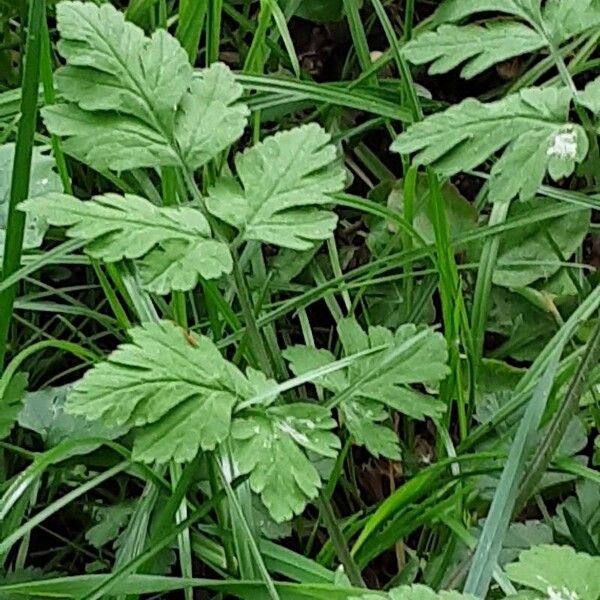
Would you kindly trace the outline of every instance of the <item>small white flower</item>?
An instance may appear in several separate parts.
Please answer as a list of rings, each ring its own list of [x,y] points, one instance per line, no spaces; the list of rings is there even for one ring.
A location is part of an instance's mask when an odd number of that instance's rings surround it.
[[[575,159],[577,155],[577,136],[572,127],[567,129],[564,129],[560,132],[555,134],[552,145],[548,148],[547,153],[548,156],[555,156],[562,159]]]
[[[560,590],[548,586],[547,591],[548,600],[579,600],[579,596],[576,592],[569,590],[565,587]]]
[[[44,186],[48,185],[49,181],[48,178],[45,178],[41,180],[41,185]]]

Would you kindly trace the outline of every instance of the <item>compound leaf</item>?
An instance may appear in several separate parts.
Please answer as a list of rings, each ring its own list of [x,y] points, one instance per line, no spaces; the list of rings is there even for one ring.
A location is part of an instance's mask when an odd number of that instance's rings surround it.
[[[426,32],[416,37],[403,48],[406,58],[414,64],[432,63],[428,70],[431,75],[445,73],[461,64],[467,62],[460,73],[463,78],[471,78],[497,63],[504,61],[519,55],[538,50],[546,45],[545,38],[529,27],[521,23],[508,21],[489,22],[486,26],[470,25],[462,27],[454,25],[443,25],[433,32]]]
[[[315,208],[334,203],[331,195],[344,189],[345,171],[336,158],[336,148],[330,143],[330,137],[318,124],[310,124],[268,137],[262,142],[236,156],[235,162],[238,179],[231,177],[222,178],[211,188],[207,202],[207,209],[220,219],[242,231],[246,240],[255,240],[297,250],[309,249],[314,241],[327,238],[336,226],[337,218],[332,211]]]
[[[176,207],[159,207],[138,196],[110,194],[95,197],[93,201],[81,201],[69,195],[54,193],[37,199],[27,200],[20,205],[21,209],[56,226],[67,226],[67,236],[88,241],[87,251],[92,257],[113,263],[125,258],[141,260],[140,271],[144,287],[150,291],[163,294],[173,290],[187,291],[196,286],[199,276],[209,279],[216,278],[232,269],[232,261],[227,245],[211,238],[211,229],[206,219],[199,210],[190,206]]]
[[[518,562],[507,565],[506,572],[510,578],[520,584],[546,594],[551,598],[569,600],[576,598],[580,600],[597,600],[600,595],[600,557],[577,552],[569,546],[541,545],[522,552]]]
[[[547,171],[554,180],[573,173],[576,163],[582,162],[587,153],[588,144],[585,132],[580,126],[567,122],[572,96],[567,88],[529,88],[495,102],[485,104],[473,99],[468,99],[442,112],[431,115],[423,121],[416,123],[398,137],[392,145],[392,150],[403,154],[416,153],[415,160],[419,164],[430,165],[443,175],[448,176],[476,167],[500,150],[505,149],[502,156],[491,169],[490,194],[492,201],[507,201],[518,194],[521,199],[529,199],[542,182]],[[528,169],[523,169],[521,160],[528,157]]]
[[[447,353],[445,341],[442,336],[430,330],[418,331],[415,325],[409,324],[403,325],[395,333],[383,327],[372,327],[365,332],[354,318],[346,318],[338,322],[338,332],[346,357],[370,349],[382,348],[381,352],[361,358],[345,369],[317,378],[313,382],[338,395],[352,387],[352,393],[339,404],[346,427],[354,436],[357,443],[365,445],[375,456],[383,455],[392,458],[398,458],[399,450],[396,436],[394,432],[379,424],[387,418],[387,407],[414,418],[439,417],[445,410],[445,406],[438,400],[409,388],[410,384],[441,381],[447,374]],[[302,375],[334,361],[334,356],[327,351],[305,346],[294,346],[286,349],[283,354],[290,364],[290,368],[295,375]]]
[[[254,395],[257,384],[223,358],[215,346],[208,338],[187,333],[168,320],[156,323],[146,323],[130,331],[131,342],[122,345],[109,356],[107,360],[90,370],[77,382],[68,396],[65,408],[71,414],[83,416],[90,420],[100,419],[107,427],[141,428],[136,432],[133,454],[135,460],[163,463],[172,460],[183,462],[193,459],[199,449],[212,450],[229,435],[232,411],[238,400]]]
[[[600,23],[600,3],[596,0],[547,0],[544,11],[543,18],[549,37],[555,44],[559,44],[568,39],[589,29],[597,27]]]
[[[299,403],[287,405],[268,407],[247,417],[235,420],[232,427],[233,451],[240,473],[250,473],[250,487],[258,494],[276,522],[283,522],[302,512],[308,502],[316,497],[321,484],[319,473],[306,455],[307,450],[323,456],[334,458],[340,445],[339,439],[330,431],[336,424],[328,409],[308,403]]]
[[[91,2],[65,1],[57,4],[57,23],[61,37],[58,47],[67,64],[56,72],[57,89],[65,103],[43,108],[45,124],[51,132],[66,138],[63,145],[69,153],[99,169],[123,170],[136,168],[178,165],[193,170],[206,163],[242,135],[246,122],[247,108],[238,103],[242,90],[227,67],[218,63],[201,72],[196,80],[186,53],[177,40],[164,30],[159,28],[151,37],[145,36],[143,30],[125,19],[124,15],[109,3],[98,6]]]

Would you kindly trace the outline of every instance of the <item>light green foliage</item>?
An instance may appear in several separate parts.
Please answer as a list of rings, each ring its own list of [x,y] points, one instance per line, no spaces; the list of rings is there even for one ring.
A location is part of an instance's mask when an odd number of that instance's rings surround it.
[[[319,208],[333,203],[331,195],[344,189],[345,171],[337,160],[335,147],[330,142],[330,137],[318,124],[310,124],[268,137],[262,142],[236,156],[235,161],[237,177],[223,177],[211,188],[207,202],[207,209],[214,215],[240,230],[246,240],[254,240],[298,250],[305,250],[312,246],[313,241],[327,238],[335,227],[338,218],[330,211]]]
[[[25,396],[28,378],[26,374],[22,373],[18,373],[9,381],[4,389],[0,389],[0,440],[9,435],[16,421],[22,406],[23,400]]]
[[[240,137],[246,124],[247,108],[238,103],[242,90],[227,67],[221,64],[213,65],[195,80],[187,55],[176,39],[161,28],[148,38],[139,27],[125,20],[124,15],[108,3],[97,6],[90,2],[66,1],[57,5],[57,21],[60,34],[59,50],[68,64],[56,72],[58,92],[68,102],[43,109],[44,122],[50,131],[63,137],[65,150],[96,168],[117,170],[174,165],[193,170],[208,162]]]
[[[515,582],[543,593],[549,596],[553,593],[556,599],[569,600],[597,600],[600,595],[600,557],[576,552],[573,548],[565,546],[542,545],[522,552],[519,561],[506,566],[507,575]]]
[[[432,75],[446,72],[465,62],[467,62],[461,71],[462,78],[471,78],[497,63],[519,55],[538,50],[546,45],[545,39],[537,32],[522,23],[498,21],[490,23],[484,26],[474,25],[463,26],[443,25],[434,32],[426,32],[418,36],[404,47],[405,57],[414,64],[432,63],[428,71]]]
[[[301,512],[308,501],[315,498],[322,480],[306,454],[307,451],[334,459],[340,444],[338,438],[330,431],[336,424],[329,409],[306,403],[274,405],[277,395],[275,384],[259,372],[249,369],[245,374],[221,356],[214,344],[206,337],[190,334],[169,321],[156,323],[147,323],[130,330],[131,342],[122,345],[103,362],[86,373],[69,394],[65,408],[70,414],[100,421],[105,428],[135,429],[133,456],[135,460],[151,463],[184,462],[192,460],[200,450],[211,451],[231,436],[234,459],[238,472],[250,474],[250,486],[260,497],[274,519],[279,523]],[[248,408],[235,409],[245,399]],[[238,417],[231,422],[234,411]]]
[[[403,325],[396,332],[380,327],[371,327],[366,333],[354,318],[348,318],[338,322],[338,332],[346,357],[373,348],[382,348],[382,352],[363,358],[346,369],[318,378],[315,383],[335,394],[346,393],[340,405],[343,421],[358,443],[366,446],[372,454],[396,458],[400,455],[396,433],[379,423],[387,418],[387,407],[413,418],[438,417],[446,410],[440,401],[411,388],[410,384],[441,381],[447,374],[446,360],[447,356],[446,345],[442,336],[428,329],[419,330],[412,324]],[[335,358],[329,351],[305,346],[296,346],[284,350],[284,356],[289,361],[291,370],[297,375],[305,374],[312,370],[334,362]]]
[[[449,22],[455,22],[475,14],[483,12],[494,11],[517,16],[527,20],[532,14],[535,15],[540,5],[540,0],[447,0],[441,3],[434,16],[434,21],[438,23]]]
[[[413,125],[392,144],[392,150],[402,154],[416,153],[415,162],[424,165],[430,165],[441,174],[447,176],[471,169],[481,164],[496,152],[506,149],[491,169],[490,194],[492,201],[507,201],[518,195],[522,199],[529,199],[534,196],[546,173],[556,180],[571,174],[577,163],[582,162],[588,152],[588,140],[582,127],[568,122],[571,97],[568,88],[530,88],[486,105],[475,99],[468,99]]]
[[[45,152],[44,148],[34,146],[32,158],[29,191],[30,197],[35,197],[50,192],[62,190],[60,178],[54,170],[55,162],[53,158]],[[3,254],[7,221],[10,190],[15,148],[14,143],[0,144],[0,259]],[[28,215],[26,222],[23,247],[27,249],[36,248],[40,246],[47,228],[46,224],[43,219],[33,215]]]
[[[199,276],[210,280],[231,271],[232,261],[227,244],[212,239],[210,226],[200,210],[191,206],[177,207],[159,207],[138,196],[110,194],[98,196],[92,201],[83,202],[71,196],[55,193],[36,199],[28,200],[20,205],[23,210],[42,218],[52,225],[68,227],[67,233],[70,237],[88,241],[87,251],[92,257],[113,263],[125,258],[141,259],[139,264],[142,283],[149,291],[164,294],[172,290],[186,291],[195,287]]]
[[[564,261],[569,260],[581,245],[589,231],[591,212],[587,210],[581,210],[555,219],[523,226],[511,230],[502,235],[497,263],[493,278],[495,284],[510,288],[524,287],[542,279],[547,279],[556,273]],[[525,203],[513,204],[510,210],[510,217],[524,217],[535,213],[536,209],[551,204],[550,200],[535,199]],[[560,251],[561,256],[557,256],[556,248]]]
[[[168,321],[157,323],[147,323],[130,331],[132,342],[121,345],[108,359],[91,370],[75,385],[67,400],[66,408],[71,414],[84,416],[90,420],[99,419],[108,427],[138,427],[133,450],[134,459],[146,462],[189,461],[195,457],[199,449],[212,450],[229,435],[232,410],[238,400],[253,395],[256,384],[223,358],[209,338],[187,334],[179,327]]]
[[[232,433],[234,440],[233,449],[236,462],[241,473],[250,473],[250,487],[258,494],[276,522],[282,522],[301,512],[309,501],[317,496],[321,481],[319,474],[305,453],[307,450],[323,456],[335,457],[340,444],[338,438],[330,431],[336,424],[327,408],[304,403],[267,407],[234,422]]]

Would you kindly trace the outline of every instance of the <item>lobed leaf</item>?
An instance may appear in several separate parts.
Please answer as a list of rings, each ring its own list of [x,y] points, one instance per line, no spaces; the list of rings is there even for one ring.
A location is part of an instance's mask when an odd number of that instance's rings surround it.
[[[163,294],[173,290],[187,291],[195,287],[199,277],[213,279],[231,271],[232,261],[227,244],[212,239],[210,226],[200,210],[190,206],[176,207],[159,207],[138,196],[110,194],[95,197],[93,201],[81,201],[69,195],[55,193],[21,203],[21,209],[56,226],[65,226],[70,237],[88,241],[87,251],[92,257],[112,263],[124,259],[141,259],[140,272],[143,286],[150,291]]]
[[[492,21],[485,26],[471,25],[461,27],[454,25],[443,25],[433,32],[426,32],[416,37],[404,47],[404,54],[409,61],[416,64],[432,63],[428,72],[433,75],[445,73],[465,62],[467,62],[461,71],[461,76],[467,79],[474,77],[495,64],[523,54],[536,51],[546,46],[546,40],[539,33],[522,23],[507,21]]]
[[[339,440],[330,430],[336,425],[328,409],[311,404],[299,403],[270,407],[234,422],[232,432],[234,454],[240,473],[250,473],[250,487],[258,494],[276,522],[283,522],[302,512],[308,502],[316,497],[321,486],[320,476],[305,452],[310,451],[323,456],[334,458],[340,446]]]
[[[568,600],[576,599],[583,600],[597,600],[600,595],[600,557],[577,552],[569,546],[541,545],[525,551],[520,554],[519,561],[508,565],[506,571],[509,577],[515,582],[546,594],[552,598]]]
[[[100,419],[107,427],[141,428],[136,432],[133,450],[133,459],[145,462],[189,461],[195,457],[199,449],[212,450],[229,436],[233,406],[240,400],[256,393],[256,383],[223,358],[215,346],[208,338],[187,333],[171,322],[162,321],[157,323],[146,323],[130,331],[131,342],[122,345],[103,362],[86,373],[69,394],[65,407],[70,414],[83,416],[90,420]]]
[[[268,137],[262,142],[236,156],[235,161],[237,177],[223,177],[211,188],[206,202],[208,210],[215,216],[240,230],[245,240],[255,240],[297,250],[309,249],[315,240],[327,239],[335,227],[338,219],[333,212],[318,207],[333,204],[332,194],[340,191],[344,188],[345,171],[336,159],[336,148],[330,143],[330,137],[318,124],[310,124]]]
[[[475,168],[497,152],[504,149],[504,153],[491,169],[490,194],[492,201],[507,201],[518,195],[522,199],[530,199],[536,192],[547,172],[556,180],[571,174],[576,164],[582,162],[588,151],[587,137],[582,127],[568,122],[571,94],[567,88],[529,88],[494,102],[485,104],[473,99],[468,99],[409,127],[392,145],[392,150],[402,154],[416,153],[415,160],[419,164],[430,165],[445,177]]]
[[[64,146],[67,152],[98,169],[124,170],[144,167],[179,166],[194,170],[211,160],[241,136],[245,127],[248,111],[246,106],[238,103],[242,90],[227,67],[218,63],[203,71],[195,79],[185,51],[174,37],[161,28],[148,38],[139,27],[125,20],[124,15],[108,2],[99,6],[93,3],[68,0],[57,4],[57,24],[61,37],[57,48],[68,64],[56,72],[57,89],[66,103],[45,107],[42,112],[45,123],[50,132],[66,138]]]
[[[410,384],[441,381],[448,374],[446,345],[442,336],[430,330],[419,331],[413,324],[402,325],[395,333],[382,327],[372,327],[365,332],[354,318],[346,318],[338,322],[338,334],[346,356],[352,355],[368,349],[381,347],[383,351],[361,359],[345,369],[314,379],[315,383],[336,394],[341,394],[351,387],[352,393],[341,401],[340,408],[346,426],[358,443],[366,446],[373,455],[399,458],[398,438],[393,431],[379,424],[387,418],[387,407],[417,419],[440,416],[445,410],[445,406],[438,400],[409,388]],[[335,361],[335,357],[330,352],[306,346],[294,346],[286,349],[283,354],[290,364],[290,368],[295,375],[302,375]]]

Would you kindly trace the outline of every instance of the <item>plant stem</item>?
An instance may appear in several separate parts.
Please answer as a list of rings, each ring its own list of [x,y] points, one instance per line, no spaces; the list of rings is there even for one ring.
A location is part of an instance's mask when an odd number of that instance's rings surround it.
[[[20,268],[25,227],[25,214],[17,210],[18,204],[28,197],[35,129],[36,125],[42,34],[45,16],[45,0],[37,0],[30,3],[28,21],[27,42],[21,94],[21,118],[18,129],[12,174],[2,272],[2,279],[6,278]],[[4,363],[9,332],[17,286],[13,285],[0,294],[0,372]]]

